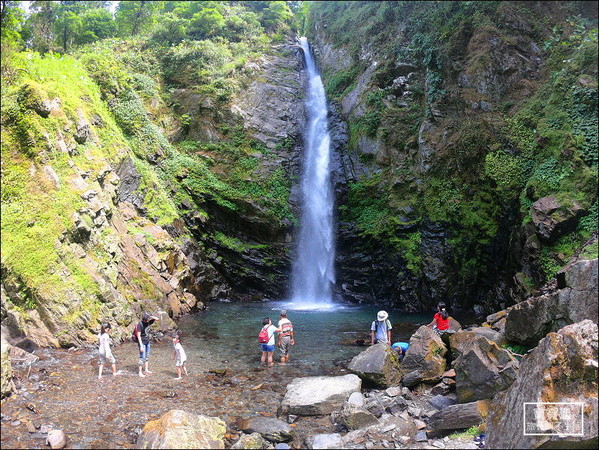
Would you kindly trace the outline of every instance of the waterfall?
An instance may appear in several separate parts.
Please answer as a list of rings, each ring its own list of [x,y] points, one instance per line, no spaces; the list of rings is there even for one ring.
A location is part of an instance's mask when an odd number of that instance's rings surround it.
[[[332,286],[335,281],[334,269],[335,247],[333,232],[333,206],[334,200],[330,174],[330,137],[328,127],[326,98],[323,84],[317,69],[306,38],[302,37],[300,41],[304,53],[308,84],[306,100],[307,124],[304,135],[305,143],[301,184],[301,214],[299,234],[293,267],[292,280],[292,300],[295,304],[307,306],[311,305],[322,306],[332,303]]]

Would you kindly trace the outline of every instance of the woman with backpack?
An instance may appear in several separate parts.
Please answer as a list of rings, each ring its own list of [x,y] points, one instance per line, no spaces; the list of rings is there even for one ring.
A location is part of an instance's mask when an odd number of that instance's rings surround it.
[[[449,316],[446,310],[446,306],[444,302],[439,302],[437,306],[438,312],[434,315],[433,320],[430,324],[426,326],[431,327],[440,335],[444,333],[448,330],[450,325],[449,322]]]
[[[271,319],[267,317],[268,318],[264,318],[262,322],[263,326],[258,336],[258,339],[261,345],[262,353],[261,361],[263,365],[273,366],[273,354],[275,347],[275,333],[281,331],[272,324]]]

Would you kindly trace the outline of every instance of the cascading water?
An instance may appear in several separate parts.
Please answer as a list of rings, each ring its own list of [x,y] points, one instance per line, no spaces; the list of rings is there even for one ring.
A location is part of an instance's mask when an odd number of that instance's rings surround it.
[[[306,38],[302,37],[300,41],[304,53],[308,84],[306,103],[307,123],[304,138],[305,145],[304,160],[301,183],[302,200],[301,205],[301,216],[298,245],[293,266],[292,291],[292,301],[296,306],[313,307],[321,307],[332,303],[332,286],[335,282],[334,265],[335,251],[333,229],[333,205],[334,201],[330,175],[330,137],[328,127],[326,98],[323,84],[317,69]]]

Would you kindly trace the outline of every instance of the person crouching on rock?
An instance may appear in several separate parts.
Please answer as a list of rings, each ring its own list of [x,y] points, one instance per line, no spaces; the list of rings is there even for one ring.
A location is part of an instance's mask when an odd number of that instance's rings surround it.
[[[110,345],[110,341],[109,332],[111,329],[111,325],[108,323],[103,323],[98,337],[99,347],[99,366],[98,379],[102,379],[103,368],[107,360],[111,363],[113,376],[117,376],[117,372],[115,363],[115,359],[111,351]]]
[[[180,336],[181,335],[177,334],[173,337],[174,353],[173,359],[176,359],[176,363],[177,377],[174,379],[181,380],[182,371],[186,376],[188,375],[187,370],[185,365],[186,361],[186,354],[181,344],[180,340]]]
[[[139,361],[139,377],[145,377],[143,370],[145,364],[145,374],[152,374],[148,367],[148,360],[150,353],[150,337],[147,332],[147,328],[155,322],[158,318],[146,312],[142,313],[142,319],[136,326],[135,333],[139,347],[140,360]]]
[[[373,321],[371,325],[371,345],[374,345],[376,343],[387,343],[389,346],[391,343],[391,332],[392,326],[388,318],[388,314],[385,310],[377,312],[377,320]]]
[[[439,302],[437,306],[438,312],[435,314],[431,323],[426,326],[431,327],[440,335],[446,332],[449,328],[449,316],[446,310],[446,306],[444,302]]]

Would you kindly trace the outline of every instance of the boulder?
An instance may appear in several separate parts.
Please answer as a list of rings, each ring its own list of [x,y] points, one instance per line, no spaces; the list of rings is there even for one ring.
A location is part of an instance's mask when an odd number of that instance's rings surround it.
[[[548,196],[539,199],[531,206],[531,217],[536,229],[536,233],[541,238],[553,242],[563,234],[573,230],[576,226],[580,217],[585,211],[573,200],[570,205],[559,202],[556,197]]]
[[[353,392],[359,392],[361,389],[361,380],[357,375],[351,374],[342,376],[330,377],[323,376],[299,378],[295,378],[288,386],[281,405],[282,413],[287,414],[300,415],[304,416],[309,415],[325,415],[329,414],[334,410],[339,410]]]
[[[454,363],[456,374],[456,390],[458,401],[462,403],[491,398],[496,394],[510,386],[516,378],[518,369],[519,363],[509,350],[498,347],[495,343],[482,336],[478,336],[469,345],[462,347],[462,352]]]
[[[181,410],[171,410],[158,419],[150,421],[145,425],[137,440],[136,449],[166,449],[170,448],[189,449],[197,448],[210,449],[225,449],[224,436],[226,429],[226,424],[219,418],[189,413]]]
[[[309,448],[316,449],[343,449],[343,443],[341,435],[338,433],[333,433],[331,434],[318,434],[313,436]]]
[[[410,340],[410,345],[400,366],[403,376],[402,383],[406,386],[410,387],[422,382],[433,383],[440,381],[446,368],[446,361],[444,357],[447,352],[446,347],[437,333],[427,326],[421,326],[412,336]]]
[[[445,407],[430,417],[428,426],[434,432],[450,430],[464,429],[478,425],[484,422],[487,415],[489,404],[489,400],[482,400],[468,403],[451,405]]]
[[[511,307],[506,317],[505,334],[508,340],[528,346],[535,346],[547,333],[556,331],[564,326],[587,319],[597,323],[598,305],[598,259],[592,260],[582,260],[570,266],[561,273],[560,277],[563,288],[550,293],[528,299]]]
[[[339,417],[339,422],[343,424],[348,430],[354,430],[366,427],[378,423],[378,420],[376,416],[363,407],[347,402],[346,401],[341,411]]]
[[[364,380],[384,388],[398,384],[401,378],[401,373],[399,369],[399,359],[396,352],[390,349],[389,345],[381,343],[372,346],[354,357],[348,365],[348,370],[355,373]]]
[[[597,390],[598,326],[589,319],[548,334],[531,353],[522,359],[517,379],[507,390],[496,397],[490,407],[487,425],[487,448],[597,448],[598,440],[597,424],[599,407]],[[524,405],[539,402],[550,403],[554,405]],[[570,405],[555,405],[557,403],[570,403]]]
[[[271,444],[266,440],[264,439],[260,433],[254,433],[250,434],[244,434],[240,437],[238,441],[229,448],[238,450],[247,449],[262,449],[266,448]]]
[[[287,442],[293,440],[292,429],[285,421],[274,418],[258,416],[243,420],[239,424],[239,428],[246,433],[259,433],[262,437],[271,442]]]

